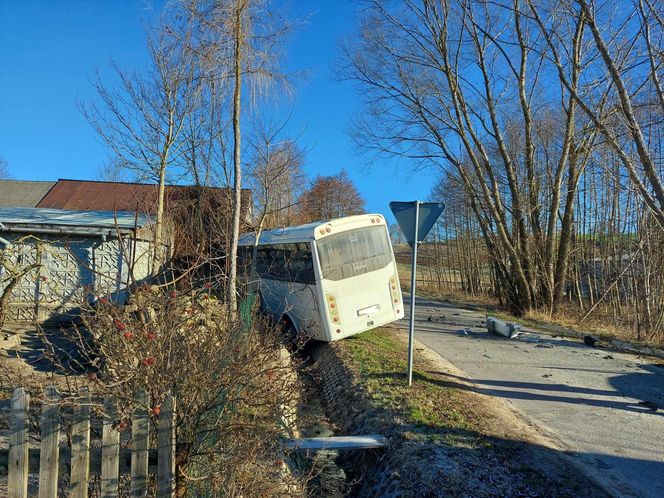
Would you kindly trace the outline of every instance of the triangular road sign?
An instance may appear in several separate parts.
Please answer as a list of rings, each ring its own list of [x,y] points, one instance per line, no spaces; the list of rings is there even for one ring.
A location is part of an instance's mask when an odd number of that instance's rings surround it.
[[[412,201],[408,202],[392,201],[390,206],[399,226],[407,241],[412,247],[414,242],[415,234],[416,205],[419,204],[417,236],[418,242],[422,242],[426,237],[438,219],[445,209],[445,204],[441,203]]]

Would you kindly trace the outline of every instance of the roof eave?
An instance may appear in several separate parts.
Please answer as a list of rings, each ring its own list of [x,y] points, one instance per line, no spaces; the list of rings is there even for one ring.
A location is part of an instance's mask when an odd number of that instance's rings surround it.
[[[113,228],[88,227],[84,226],[67,226],[42,224],[38,225],[26,224],[10,224],[3,221],[3,226],[0,230],[0,232],[31,233],[37,233],[61,235],[71,235],[100,236],[113,237],[119,235],[129,235],[135,232],[134,228],[113,227]]]

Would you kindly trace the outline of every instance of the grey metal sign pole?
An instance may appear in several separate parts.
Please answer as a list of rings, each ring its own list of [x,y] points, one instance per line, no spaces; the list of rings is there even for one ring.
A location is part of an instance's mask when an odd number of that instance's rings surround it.
[[[415,227],[413,248],[412,255],[410,308],[409,333],[408,352],[408,385],[412,386],[413,359],[414,339],[415,304],[416,272],[418,241],[419,213],[420,201],[415,201]]]
[[[409,202],[391,201],[390,207],[400,228],[408,243],[412,247],[411,290],[408,354],[408,385],[412,386],[415,309],[417,256],[418,244],[424,240],[446,207],[443,203],[438,203],[414,201]]]

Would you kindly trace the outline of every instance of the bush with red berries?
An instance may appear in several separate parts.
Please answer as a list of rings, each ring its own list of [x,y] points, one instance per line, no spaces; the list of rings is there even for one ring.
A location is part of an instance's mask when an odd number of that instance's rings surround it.
[[[225,306],[206,288],[187,292],[144,286],[134,291],[127,305],[122,306],[109,301],[97,301],[96,306],[83,314],[83,326],[75,330],[72,339],[82,351],[79,369],[86,367],[88,376],[71,376],[93,382],[95,391],[100,394],[112,394],[117,399],[123,423],[128,424],[135,405],[136,393],[144,390],[150,399],[148,409],[156,422],[165,398],[170,392],[176,397],[177,479],[178,493],[222,495],[269,496],[299,489],[280,465],[276,468],[273,461],[283,459],[284,454],[279,442],[284,436],[284,407],[291,406],[297,388],[289,357],[283,354],[279,335],[275,330],[257,319],[251,324],[229,319]]]

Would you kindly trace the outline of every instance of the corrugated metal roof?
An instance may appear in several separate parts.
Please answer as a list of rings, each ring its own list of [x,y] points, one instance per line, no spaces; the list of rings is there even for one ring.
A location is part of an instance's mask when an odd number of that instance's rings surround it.
[[[158,186],[154,184],[91,181],[60,179],[45,197],[38,203],[36,207],[45,208],[109,211],[135,211],[155,214],[157,204]],[[193,199],[196,187],[188,186],[166,186],[166,203],[184,199]],[[222,201],[229,200],[232,190],[227,188],[207,188]],[[242,197],[243,202],[242,210],[244,215],[250,211],[251,195],[251,190],[243,188]]]
[[[12,226],[41,226],[88,227],[92,228],[113,229],[117,227],[123,229],[139,228],[151,223],[152,219],[146,215],[137,215],[133,212],[93,211],[81,211],[54,209],[18,207],[0,207],[0,224]]]
[[[71,180],[60,179],[47,195],[38,203],[36,207],[62,209],[100,211],[137,211],[147,212],[152,211],[156,201],[158,190],[156,185],[116,182],[106,182]]]
[[[0,206],[13,207],[36,207],[38,204],[54,186],[57,182],[34,181],[12,180],[0,180]]]

